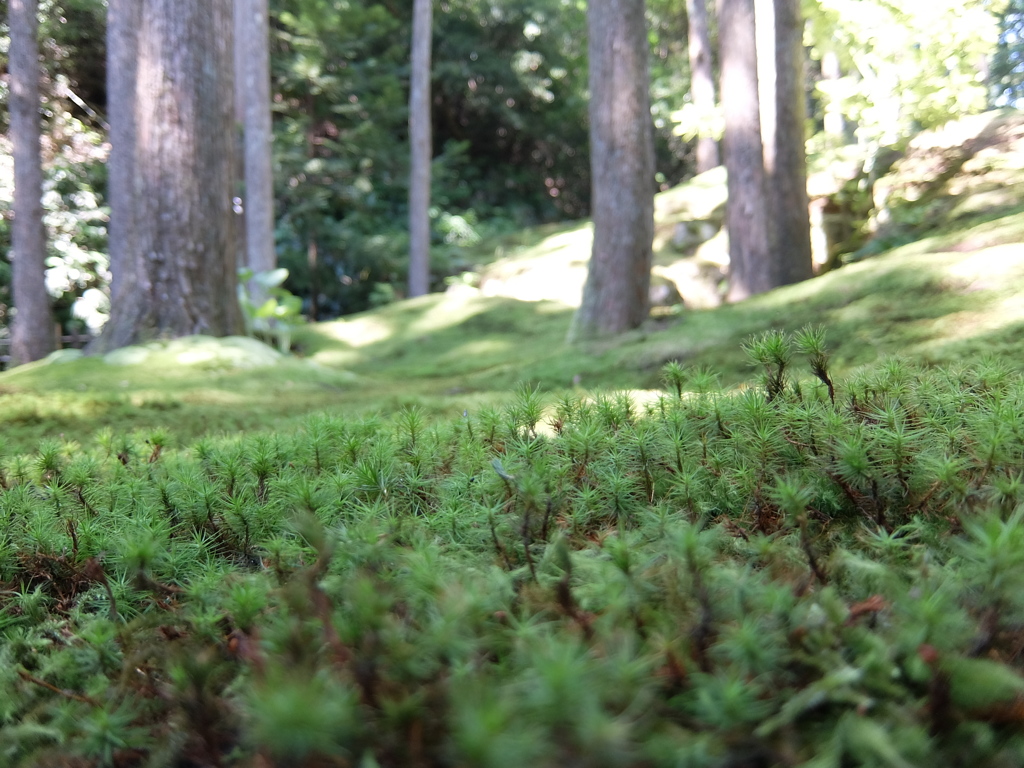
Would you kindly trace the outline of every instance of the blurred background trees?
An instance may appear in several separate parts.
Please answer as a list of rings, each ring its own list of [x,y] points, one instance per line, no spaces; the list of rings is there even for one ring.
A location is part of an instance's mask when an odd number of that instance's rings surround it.
[[[273,239],[278,264],[290,270],[287,288],[302,297],[306,313],[322,319],[384,303],[403,293],[408,266],[409,93],[412,4],[355,0],[270,0],[269,13],[275,224]],[[471,267],[463,247],[486,237],[539,223],[583,217],[591,213],[591,172],[589,163],[586,4],[581,0],[439,0],[434,5],[431,116],[431,289],[443,287],[445,278]],[[802,58],[811,150],[853,141],[873,150],[902,144],[912,132],[991,105],[1014,105],[1021,91],[1021,0],[905,0],[805,0]],[[55,316],[66,331],[96,331],[107,317],[111,274],[108,251],[115,260],[117,221],[108,221],[109,206],[117,194],[117,163],[106,164],[108,131],[118,131],[118,116],[108,108],[108,85],[125,73],[106,71],[105,0],[39,0],[44,221],[47,233],[46,286]],[[649,0],[646,11],[656,180],[662,190],[696,172],[698,138],[721,136],[721,112],[707,105],[707,76],[693,74],[707,60],[715,83],[720,75],[718,20],[712,12],[703,26],[695,0]],[[0,62],[8,72],[1,90],[0,254],[7,255],[11,239],[8,46],[0,43]],[[10,264],[0,264],[0,305],[10,306]],[[706,33],[707,55],[689,48]],[[0,16],[8,19],[8,0],[0,0]]]

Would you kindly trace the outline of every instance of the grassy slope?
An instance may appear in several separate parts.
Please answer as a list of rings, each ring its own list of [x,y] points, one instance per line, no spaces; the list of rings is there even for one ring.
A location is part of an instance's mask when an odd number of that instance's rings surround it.
[[[825,325],[839,375],[894,353],[930,364],[986,353],[1024,361],[1024,214],[1019,206],[981,204],[992,188],[956,177],[937,197],[957,204],[930,227],[934,234],[802,284],[781,289],[737,305],[663,316],[642,329],[612,340],[571,348],[563,342],[589,254],[589,224],[550,227],[508,238],[478,255],[485,265],[483,291],[468,289],[398,303],[341,320],[308,326],[296,335],[305,357],[262,367],[241,368],[166,351],[135,365],[111,365],[98,358],[32,365],[0,375],[0,412],[8,451],[27,449],[44,435],[82,441],[102,427],[126,431],[164,427],[182,442],[204,433],[285,426],[312,410],[391,411],[413,401],[434,413],[458,413],[501,398],[520,380],[554,391],[571,387],[645,389],[657,386],[661,364],[669,360],[713,366],[726,384],[737,384],[750,375],[740,344],[749,336],[772,328],[792,330],[809,323]],[[721,201],[721,179],[710,178],[670,191],[659,198],[659,268],[670,274],[692,263],[694,258],[674,253],[667,244],[676,221],[706,218]],[[1009,146],[1003,154],[986,154],[984,169],[998,168],[1001,189],[1012,188],[1019,149]]]

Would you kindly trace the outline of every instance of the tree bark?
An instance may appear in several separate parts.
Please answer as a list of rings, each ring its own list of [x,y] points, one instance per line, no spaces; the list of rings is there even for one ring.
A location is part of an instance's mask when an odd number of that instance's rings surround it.
[[[708,13],[705,0],[687,0],[688,28],[688,53],[691,71],[691,99],[699,114],[710,114],[714,108],[716,99],[712,61]],[[711,136],[699,136],[696,146],[696,170],[699,175],[720,165],[720,160],[717,141]]]
[[[409,114],[410,152],[409,211],[410,245],[409,256],[408,296],[413,297],[426,294],[429,289],[430,232],[429,217],[431,173],[430,168],[432,150],[430,93],[432,26],[432,0],[413,0],[413,17]]]
[[[650,113],[648,47],[644,0],[591,0],[588,6],[591,164],[594,235],[592,254],[581,303],[568,337],[573,341],[618,333],[637,327],[648,317],[650,276],[652,260],[654,171],[653,125]]]
[[[142,16],[140,0],[108,0],[107,29],[107,111],[111,149],[108,161],[108,195],[111,211],[108,235],[111,281],[111,307],[121,307],[128,302],[137,282],[134,272],[137,249],[135,225],[135,198],[134,154],[136,127],[136,86],[138,54],[138,31]],[[109,340],[109,327],[101,336],[90,344],[90,351],[102,350]]]
[[[721,69],[721,84],[725,121],[723,152],[728,178],[728,197],[726,220],[729,239],[730,267],[728,301],[738,301],[775,287],[769,240],[764,161],[761,136],[756,53],[754,0],[719,0],[719,30]]]
[[[267,0],[235,0],[236,62],[236,111],[241,123],[243,139],[243,156],[244,264],[256,273],[274,270],[276,263],[273,199],[271,98],[269,48],[269,9]]]
[[[774,130],[771,148],[773,162],[767,169],[769,220],[773,222],[771,233],[777,285],[787,285],[813,277],[807,185],[805,128],[806,112],[804,80],[803,20],[799,0],[774,0],[773,30],[774,34]]]
[[[55,346],[54,323],[45,286],[46,237],[43,224],[41,151],[40,146],[41,127],[39,91],[40,69],[37,36],[38,31],[37,2],[33,0],[8,0],[9,18],[10,129],[13,148],[15,181],[12,238],[12,297],[16,313],[12,324],[11,359],[13,364],[29,362],[45,357]]]
[[[113,118],[122,110],[135,110],[131,137],[125,124],[113,133],[115,167],[119,160],[130,166],[131,199],[114,198],[112,216],[116,223],[112,236],[131,234],[127,240],[112,245],[112,267],[116,270],[110,319],[95,349],[102,351],[158,337],[174,337],[198,333],[225,335],[239,332],[243,326],[236,296],[236,230],[232,204],[234,189],[232,0],[113,0],[109,8],[114,33],[131,34],[125,27],[132,2],[139,4],[135,41],[126,48],[137,52],[134,88],[112,89],[110,111]],[[114,56],[124,52],[124,41],[113,40]],[[132,105],[117,103],[120,98],[131,98]],[[116,145],[131,138],[131,145]]]

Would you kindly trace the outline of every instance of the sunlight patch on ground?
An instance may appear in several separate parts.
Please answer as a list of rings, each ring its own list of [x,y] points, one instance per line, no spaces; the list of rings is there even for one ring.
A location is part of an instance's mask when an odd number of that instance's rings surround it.
[[[723,165],[691,179],[685,184],[655,195],[655,217],[658,221],[682,214],[688,220],[706,219],[715,214],[716,210],[725,205],[726,193],[726,172]]]
[[[572,231],[553,235],[529,250],[529,256],[513,256],[494,262],[485,272],[479,289],[484,296],[498,296],[533,302],[548,300],[570,307],[579,307],[593,240],[592,226],[587,225]]]
[[[342,368],[356,364],[362,360],[362,356],[352,351],[334,348],[317,351],[308,359],[313,363],[333,369]]]
[[[487,303],[473,297],[445,295],[443,299],[424,311],[422,315],[410,324],[409,331],[414,336],[442,331],[463,322],[473,316],[487,309]]]
[[[392,336],[393,332],[392,324],[379,316],[365,314],[350,320],[340,320],[328,323],[318,324],[318,330],[331,338],[355,348],[361,348],[386,340]]]
[[[979,290],[987,288],[998,289],[1007,288],[1006,281],[1010,279],[1024,280],[1024,244],[1005,244],[991,247],[966,256],[960,256],[958,261],[948,266],[945,271],[951,276],[966,280],[973,280],[968,289]]]
[[[994,303],[988,304],[978,311],[963,311],[944,316],[936,321],[935,327],[940,336],[923,346],[946,344],[951,341],[960,341],[997,332],[1009,326],[1024,323],[1024,302],[1017,294],[1002,299]]]

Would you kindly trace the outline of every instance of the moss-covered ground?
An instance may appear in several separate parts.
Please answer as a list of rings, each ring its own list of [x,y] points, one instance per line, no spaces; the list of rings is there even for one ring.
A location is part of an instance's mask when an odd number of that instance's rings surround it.
[[[660,309],[645,327],[618,338],[571,347],[564,340],[586,262],[589,233],[586,224],[551,226],[478,246],[476,270],[452,290],[296,331],[297,354],[284,356],[250,339],[192,338],[128,348],[102,358],[65,353],[0,375],[0,765],[16,768],[520,768],[859,768],[924,766],[1018,768],[1024,760],[1024,214],[1015,199],[1017,123],[1002,115],[997,123],[979,121],[952,171],[926,175],[927,141],[912,146],[884,182],[892,203],[874,246],[840,269],[734,306],[701,309],[688,298],[716,262],[721,180],[708,176],[659,198],[659,270],[682,281],[683,307]]]
[[[45,436],[82,440],[104,426],[119,430],[167,428],[183,443],[205,433],[282,427],[309,413],[324,410],[342,414],[389,413],[414,402],[433,414],[454,415],[500,399],[520,381],[551,391],[653,388],[663,363],[672,360],[715,368],[725,385],[739,384],[751,372],[740,345],[751,334],[818,324],[827,327],[837,373],[843,374],[892,355],[935,365],[989,352],[1010,361],[1024,361],[1024,247],[1017,242],[1024,233],[1024,214],[1016,214],[921,240],[797,285],[783,288],[735,306],[680,311],[652,319],[645,327],[611,340],[571,347],[564,342],[573,309],[569,302],[519,300],[466,289],[396,303],[359,315],[303,327],[295,335],[299,353],[291,358],[248,361],[179,349],[157,350],[141,361],[112,364],[95,357],[26,366],[0,375],[0,416],[8,449],[26,449]],[[548,240],[544,239],[513,257],[530,262]],[[575,256],[585,261],[585,226],[572,230],[581,242]],[[540,285],[549,279],[540,260],[530,268]]]

